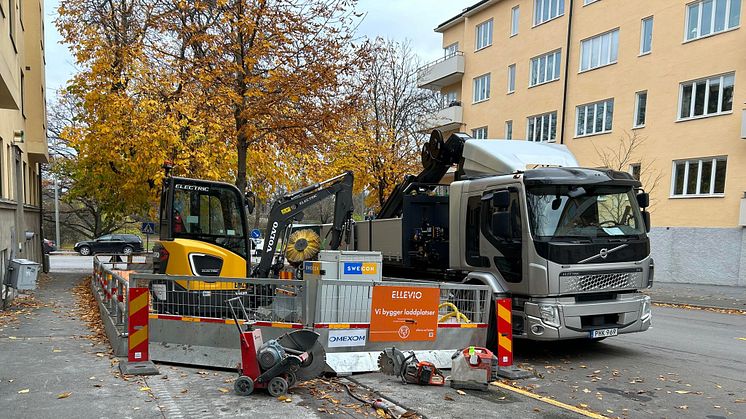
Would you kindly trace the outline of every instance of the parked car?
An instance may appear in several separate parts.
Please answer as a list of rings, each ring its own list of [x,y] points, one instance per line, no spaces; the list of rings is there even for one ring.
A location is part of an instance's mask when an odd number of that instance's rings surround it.
[[[47,239],[43,239],[43,252],[44,254],[48,254],[53,251],[57,250],[56,244],[54,241]]]
[[[262,238],[250,238],[250,245],[252,252],[253,256],[261,256],[264,246],[264,239]]]
[[[121,253],[127,255],[143,251],[143,244],[141,238],[133,234],[108,234],[89,241],[82,241],[75,244],[74,250],[81,255],[86,256],[98,253]]]

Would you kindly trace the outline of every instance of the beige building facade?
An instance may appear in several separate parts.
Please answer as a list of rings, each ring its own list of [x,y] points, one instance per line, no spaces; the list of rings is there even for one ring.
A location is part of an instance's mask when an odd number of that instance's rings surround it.
[[[645,189],[651,192],[654,246],[659,260],[673,262],[678,257],[673,243],[684,243],[699,248],[706,245],[731,247],[713,260],[735,266],[730,283],[746,285],[746,242],[742,228],[746,223],[746,32],[742,27],[746,0],[661,0],[639,1],[606,0],[482,0],[435,28],[443,37],[444,57],[418,71],[419,87],[441,91],[444,105],[430,127],[469,133],[475,137],[554,142],[568,146],[583,166],[616,166],[640,177]],[[603,159],[603,155],[630,154],[621,158]],[[715,280],[716,271],[705,273]]]
[[[48,158],[46,135],[45,75],[43,11],[43,0],[8,0],[0,2],[0,268],[3,273],[9,258],[24,258],[38,261],[42,260],[41,231],[41,166]]]

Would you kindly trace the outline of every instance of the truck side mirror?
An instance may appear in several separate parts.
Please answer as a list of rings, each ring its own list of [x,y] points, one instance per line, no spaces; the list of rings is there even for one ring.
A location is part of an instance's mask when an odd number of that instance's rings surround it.
[[[500,209],[504,209],[509,207],[510,203],[510,192],[507,190],[501,190],[493,193],[492,199],[492,203],[493,207]]]
[[[638,204],[640,208],[645,208],[649,206],[649,193],[645,192],[643,192],[638,194],[637,193],[636,197]]]
[[[491,218],[491,222],[492,232],[495,236],[502,239],[507,240],[511,239],[510,224],[510,213],[506,211],[500,211],[492,214]]]
[[[651,222],[650,213],[646,211],[645,211],[643,212],[642,213],[643,221],[645,225],[646,231],[647,232],[649,233],[651,229]]]
[[[245,202],[247,210],[249,214],[253,214],[256,204],[256,198],[252,191],[247,191],[245,194]]]

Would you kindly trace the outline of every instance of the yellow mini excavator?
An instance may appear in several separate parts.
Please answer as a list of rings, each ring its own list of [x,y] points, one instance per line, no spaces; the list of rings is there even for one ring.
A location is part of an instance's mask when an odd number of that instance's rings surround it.
[[[153,269],[156,273],[198,277],[190,280],[164,281],[152,281],[151,286],[156,310],[181,314],[212,315],[212,311],[225,306],[224,301],[237,293],[243,285],[239,283],[209,281],[209,277],[254,278],[276,277],[284,265],[284,252],[276,253],[281,238],[286,244],[288,234],[293,222],[302,218],[303,211],[325,199],[335,197],[334,218],[327,249],[337,249],[349,224],[353,209],[352,196],[353,174],[348,172],[283,196],[274,202],[269,213],[265,243],[259,263],[252,268],[250,254],[251,248],[247,225],[247,214],[254,210],[253,194],[244,195],[232,184],[221,182],[171,176],[169,166],[166,170],[160,201],[160,236],[155,248],[157,254]],[[292,241],[299,252],[306,249],[297,247],[304,242]]]

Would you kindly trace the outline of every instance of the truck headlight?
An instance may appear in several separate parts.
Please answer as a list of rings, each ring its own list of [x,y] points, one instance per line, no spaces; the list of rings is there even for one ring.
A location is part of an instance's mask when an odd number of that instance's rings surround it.
[[[651,316],[652,314],[651,307],[651,300],[649,296],[644,296],[642,308],[641,320],[646,321],[644,320],[648,320]]]
[[[544,323],[550,326],[556,327],[560,327],[560,318],[559,314],[558,307],[553,305],[539,305],[539,313],[541,318]]]

